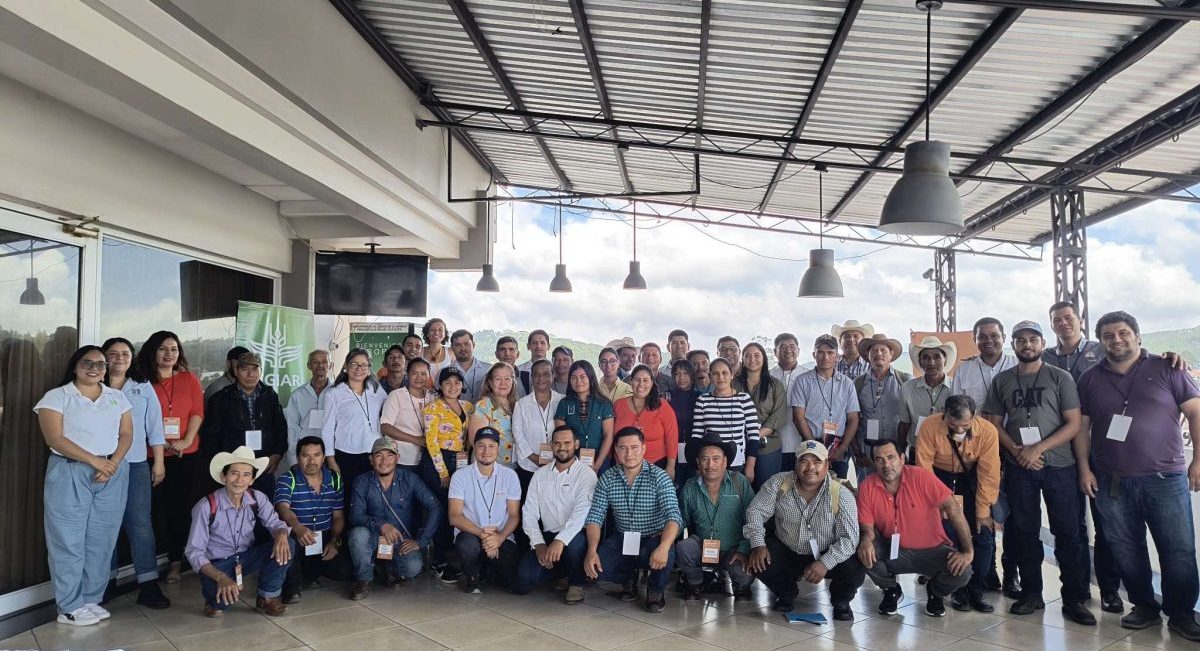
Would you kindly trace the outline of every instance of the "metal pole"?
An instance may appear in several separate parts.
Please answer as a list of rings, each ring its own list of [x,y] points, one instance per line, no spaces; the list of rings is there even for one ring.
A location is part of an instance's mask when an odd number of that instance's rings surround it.
[[[1052,223],[1055,301],[1068,301],[1074,304],[1084,332],[1088,331],[1089,323],[1087,299],[1087,246],[1085,220],[1086,214],[1083,193],[1076,190],[1065,189],[1053,194],[1051,202],[1051,219]]]

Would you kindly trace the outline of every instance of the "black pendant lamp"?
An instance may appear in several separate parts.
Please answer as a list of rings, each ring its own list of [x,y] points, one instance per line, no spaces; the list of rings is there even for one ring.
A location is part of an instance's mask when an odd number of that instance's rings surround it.
[[[627,290],[644,290],[648,288],[645,280],[640,271],[640,263],[637,259],[637,204],[636,200],[633,204],[633,259],[629,264],[629,273],[624,281],[623,288]]]
[[[819,248],[810,251],[810,263],[801,280],[798,297],[803,298],[840,298],[844,297],[843,286],[834,264],[834,251],[823,247],[824,212],[823,207],[823,177],[827,167],[819,163],[815,166],[818,176],[819,198]]]
[[[572,291],[572,285],[566,274],[566,266],[563,262],[563,231],[562,206],[560,202],[557,206],[558,233],[559,245],[559,262],[555,268],[555,275],[550,285],[549,291],[560,293],[568,293]]]

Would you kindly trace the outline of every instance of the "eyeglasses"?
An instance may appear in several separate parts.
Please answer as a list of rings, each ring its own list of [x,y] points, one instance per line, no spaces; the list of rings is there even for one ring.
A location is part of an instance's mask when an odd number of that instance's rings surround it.
[[[347,367],[351,370],[359,370],[370,369],[370,363],[350,363]]]
[[[100,370],[102,371],[107,369],[108,363],[102,360],[81,360],[79,363],[79,368],[86,370]]]
[[[600,359],[598,363],[602,366],[607,366],[616,365],[620,362],[616,359]]]

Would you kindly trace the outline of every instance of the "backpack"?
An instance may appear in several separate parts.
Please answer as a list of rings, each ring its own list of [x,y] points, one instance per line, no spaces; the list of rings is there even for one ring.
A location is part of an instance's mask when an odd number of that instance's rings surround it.
[[[830,485],[830,497],[832,514],[836,517],[840,511],[840,492],[843,487],[852,494],[856,494],[856,489],[845,479],[840,479],[834,478]],[[794,488],[794,474],[789,474],[781,484],[778,489],[776,498],[778,499]]]

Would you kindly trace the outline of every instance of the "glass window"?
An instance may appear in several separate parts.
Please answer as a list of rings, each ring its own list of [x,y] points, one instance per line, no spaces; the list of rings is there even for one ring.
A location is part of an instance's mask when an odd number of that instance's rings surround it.
[[[80,267],[80,248],[67,244],[35,238],[18,232],[0,229],[0,594],[22,589],[49,580],[43,528],[43,485],[48,452],[32,409],[45,393],[62,379],[67,361],[78,346]]]

